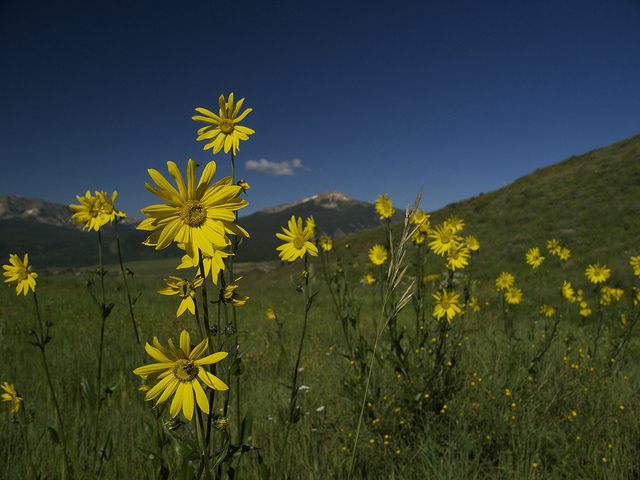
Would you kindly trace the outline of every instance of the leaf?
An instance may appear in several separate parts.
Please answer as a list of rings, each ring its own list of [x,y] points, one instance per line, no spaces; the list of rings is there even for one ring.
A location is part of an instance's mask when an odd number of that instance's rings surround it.
[[[59,445],[61,444],[60,439],[60,438],[57,431],[52,427],[47,427],[47,432],[52,440],[57,444]]]
[[[96,398],[95,393],[93,388],[90,384],[87,378],[83,377],[80,382],[81,389],[85,400],[90,406],[94,407],[96,404]]]

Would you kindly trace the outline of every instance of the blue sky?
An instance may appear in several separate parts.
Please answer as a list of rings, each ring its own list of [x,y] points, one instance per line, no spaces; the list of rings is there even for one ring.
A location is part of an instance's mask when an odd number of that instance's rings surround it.
[[[640,1],[458,1],[384,2],[152,1],[0,1],[0,195],[28,196],[69,205],[87,190],[119,191],[117,205],[130,216],[140,216],[139,209],[160,202],[144,188],[148,167],[166,173],[166,161],[175,161],[184,172],[189,157],[202,164],[214,159],[218,165],[217,179],[230,174],[230,156],[203,151],[204,142],[196,142],[195,106],[216,109],[218,96],[232,92],[253,110],[242,123],[257,132],[241,145],[236,159],[237,177],[250,182],[249,205],[241,215],[334,189],[356,199],[372,202],[383,192],[400,208],[423,187],[422,208],[427,211],[501,187],[533,170],[640,133]]]

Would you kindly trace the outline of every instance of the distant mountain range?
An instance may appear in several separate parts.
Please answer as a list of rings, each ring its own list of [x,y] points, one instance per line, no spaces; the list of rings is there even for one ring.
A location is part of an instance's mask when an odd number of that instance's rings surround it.
[[[29,253],[30,262],[40,268],[73,268],[97,264],[97,246],[96,235],[83,232],[81,225],[75,225],[68,205],[55,204],[38,199],[9,196],[0,196],[0,258],[8,259],[9,254],[16,253],[22,257],[24,253]],[[241,218],[239,224],[250,233],[251,238],[243,239],[241,261],[278,260],[276,246],[282,242],[275,236],[292,216],[306,218],[312,215],[319,226],[319,234],[326,234],[334,238],[379,225],[381,222],[373,204],[352,199],[339,192],[324,192],[305,199],[278,206],[270,207]],[[157,251],[141,244],[149,233],[134,229],[141,219],[129,218],[119,224],[119,234],[124,260],[129,261],[182,256],[182,252],[175,247]],[[117,246],[113,228],[102,228],[104,263],[117,263]],[[396,212],[395,219],[401,218],[402,213]]]

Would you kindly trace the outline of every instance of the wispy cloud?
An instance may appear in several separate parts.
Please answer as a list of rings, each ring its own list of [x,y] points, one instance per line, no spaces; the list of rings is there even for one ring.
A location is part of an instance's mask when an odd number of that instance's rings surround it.
[[[288,175],[291,176],[295,175],[294,169],[298,169],[309,170],[309,168],[303,166],[301,160],[297,158],[292,159],[291,161],[273,162],[263,158],[258,161],[254,160],[248,160],[245,164],[245,170],[256,170],[268,174],[278,176]]]

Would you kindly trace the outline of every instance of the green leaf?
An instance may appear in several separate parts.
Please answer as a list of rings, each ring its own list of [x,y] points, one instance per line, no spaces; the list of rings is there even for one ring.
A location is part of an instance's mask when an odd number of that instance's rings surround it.
[[[57,444],[60,445],[61,443],[60,438],[57,431],[52,427],[47,427],[47,432],[52,440]]]

